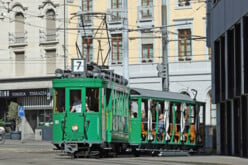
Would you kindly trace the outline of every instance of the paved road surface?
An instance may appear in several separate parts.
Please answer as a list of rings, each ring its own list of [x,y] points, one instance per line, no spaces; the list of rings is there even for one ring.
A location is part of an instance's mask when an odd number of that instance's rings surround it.
[[[236,157],[211,156],[195,156],[173,157],[146,157],[148,156],[141,157],[125,156],[121,156],[117,158],[109,158],[97,159],[93,158],[87,159],[83,159],[83,158],[71,160],[70,157],[62,156],[61,152],[52,150],[53,146],[47,142],[31,142],[21,143],[18,141],[6,141],[5,145],[0,145],[0,165],[29,165],[27,164],[36,165],[82,165],[128,165],[188,165],[204,164],[213,165],[232,165],[230,164],[239,165],[248,165],[248,159],[244,159]]]

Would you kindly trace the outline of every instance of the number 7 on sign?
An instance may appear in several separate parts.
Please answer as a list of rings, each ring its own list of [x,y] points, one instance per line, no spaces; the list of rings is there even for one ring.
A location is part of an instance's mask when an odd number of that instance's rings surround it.
[[[81,61],[77,61],[78,65],[77,70],[79,70],[82,63]]]

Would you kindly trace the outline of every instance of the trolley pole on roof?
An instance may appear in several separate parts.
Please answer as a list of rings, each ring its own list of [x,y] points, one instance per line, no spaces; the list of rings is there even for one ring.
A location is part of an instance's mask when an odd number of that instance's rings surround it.
[[[162,77],[162,90],[165,91],[169,91],[169,71],[168,54],[168,41],[167,24],[167,6],[166,1],[168,0],[162,0],[162,6],[161,10],[162,16],[162,25],[164,28],[162,30],[162,47],[163,51],[162,60],[162,64],[164,71],[164,76],[160,76]]]
[[[128,48],[128,0],[124,0],[123,3],[123,7],[124,11],[123,16],[123,34],[122,38],[123,48],[123,74],[124,78],[128,80],[129,82],[129,63],[128,59],[129,61]]]

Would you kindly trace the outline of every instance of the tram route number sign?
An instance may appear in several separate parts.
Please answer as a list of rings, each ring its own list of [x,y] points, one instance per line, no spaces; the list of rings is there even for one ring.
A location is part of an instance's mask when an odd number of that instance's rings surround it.
[[[18,106],[18,116],[20,117],[24,117],[25,115],[25,113],[24,106]]]
[[[84,59],[72,59],[72,72],[75,73],[84,73],[85,72],[86,62]]]

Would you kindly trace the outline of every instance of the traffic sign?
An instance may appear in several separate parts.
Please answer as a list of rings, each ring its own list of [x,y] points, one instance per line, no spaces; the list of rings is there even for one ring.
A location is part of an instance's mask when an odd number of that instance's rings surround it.
[[[25,115],[24,106],[18,106],[18,116],[20,117],[24,117]]]

